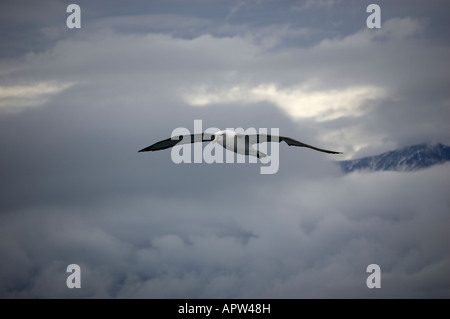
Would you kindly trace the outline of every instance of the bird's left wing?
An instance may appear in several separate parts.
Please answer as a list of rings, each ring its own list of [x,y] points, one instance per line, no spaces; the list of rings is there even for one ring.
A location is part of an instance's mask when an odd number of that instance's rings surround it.
[[[161,150],[165,149],[170,148],[176,145],[187,144],[201,142],[211,141],[215,138],[214,134],[207,133],[203,132],[205,133],[185,135],[174,136],[170,138],[157,142],[149,146],[138,151],[139,152],[144,152]]]

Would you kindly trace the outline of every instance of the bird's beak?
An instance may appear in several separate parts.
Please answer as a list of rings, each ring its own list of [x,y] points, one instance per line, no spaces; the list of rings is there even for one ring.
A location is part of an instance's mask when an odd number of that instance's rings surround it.
[[[216,139],[215,138],[212,142],[212,144],[216,143]]]

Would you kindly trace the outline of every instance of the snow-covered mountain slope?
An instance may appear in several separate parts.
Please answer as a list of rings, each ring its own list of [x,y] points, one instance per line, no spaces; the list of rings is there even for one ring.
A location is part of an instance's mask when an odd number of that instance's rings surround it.
[[[450,147],[442,144],[437,144],[433,145],[427,144],[419,144],[383,153],[379,155],[360,158],[359,159],[336,162],[340,165],[343,172],[348,173],[361,170],[368,171],[412,171],[428,167],[437,164],[443,163],[450,160]]]

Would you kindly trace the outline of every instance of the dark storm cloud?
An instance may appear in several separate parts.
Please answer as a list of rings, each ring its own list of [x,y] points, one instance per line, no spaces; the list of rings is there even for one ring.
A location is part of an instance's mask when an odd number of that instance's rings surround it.
[[[416,142],[424,142],[423,135],[428,140],[440,139],[445,143],[449,138],[444,119],[448,113],[446,89],[443,83],[449,82],[448,75],[441,66],[446,63],[446,49],[439,45],[427,46],[425,34],[429,31],[422,21],[406,18],[387,21],[377,36],[364,29],[344,38],[334,38],[307,49],[288,49],[282,52],[271,52],[255,43],[249,42],[238,36],[230,38],[216,38],[209,36],[201,36],[192,40],[176,38],[166,35],[118,35],[104,30],[92,35],[86,34],[86,38],[78,38],[61,41],[52,51],[27,57],[28,66],[25,70],[13,73],[10,79],[37,78],[50,81],[56,78],[69,83],[96,83],[96,88],[101,94],[101,98],[107,100],[112,86],[124,95],[132,95],[150,104],[156,94],[177,99],[199,86],[229,89],[233,85],[254,86],[267,83],[276,83],[287,88],[313,80],[315,90],[344,89],[360,85],[381,89],[386,93],[376,103],[380,107],[368,108],[370,117],[355,117],[349,121],[355,133],[351,135],[347,124],[345,141],[355,139],[357,135],[367,138],[368,134],[361,134],[361,130],[371,129],[373,137],[395,146]],[[370,152],[378,151],[381,145],[373,140],[357,141],[364,145],[373,144]],[[99,45],[94,49],[90,48],[93,42]],[[376,37],[386,38],[380,43]],[[232,50],[234,54],[228,55],[226,50]],[[123,56],[128,56],[129,60],[124,61]],[[428,61],[424,68],[423,60]],[[381,131],[379,125],[384,125]]]
[[[450,257],[446,249],[449,201],[446,191],[449,187],[448,164],[413,173],[386,173],[341,175],[331,156],[280,144],[280,172],[274,175],[259,175],[259,164],[173,164],[169,150],[143,154],[136,151],[170,135],[173,129],[181,126],[193,131],[194,119],[203,119],[203,128],[278,127],[281,133],[321,147],[347,151],[373,152],[428,139],[444,142],[450,138],[445,119],[448,114],[447,72],[443,66],[448,64],[448,43],[436,36],[446,4],[439,2],[440,10],[412,2],[411,6],[383,5],[383,27],[376,36],[365,29],[365,10],[355,11],[340,2],[327,1],[321,6],[290,2],[256,2],[207,4],[200,1],[192,3],[176,2],[141,2],[81,3],[84,27],[71,33],[52,19],[63,2],[53,2],[45,9],[19,16],[20,6],[11,7],[11,15],[30,23],[15,30],[28,39],[39,29],[45,36],[39,43],[21,42],[8,33],[8,59],[1,60],[0,105],[0,117],[0,220],[0,255],[5,262],[0,271],[0,296],[9,298],[30,297],[226,297],[448,297],[450,284],[446,278]],[[368,111],[323,122],[293,118],[271,100],[232,99],[201,107],[189,105],[187,96],[203,85],[221,93],[234,86],[250,87],[273,82],[284,92],[311,79],[318,79],[315,89],[327,92],[359,85],[384,88],[388,94],[361,106]],[[67,264],[78,263],[82,270],[82,290],[69,290],[65,285]],[[366,288],[366,266],[377,262],[382,270],[382,289],[374,291]],[[41,24],[43,15],[52,18]]]

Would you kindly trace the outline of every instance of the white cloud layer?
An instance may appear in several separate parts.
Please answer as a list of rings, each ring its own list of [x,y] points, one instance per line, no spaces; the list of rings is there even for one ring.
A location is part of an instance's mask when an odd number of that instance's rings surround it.
[[[316,90],[307,84],[297,86],[292,88],[280,89],[275,84],[262,84],[255,87],[236,86],[219,92],[212,92],[207,88],[201,87],[194,93],[185,96],[186,103],[196,106],[206,106],[211,104],[228,103],[240,103],[244,104],[262,102],[269,102],[279,107],[294,119],[308,119],[314,121],[324,121],[337,119],[341,117],[355,117],[363,115],[367,111],[362,107],[369,101],[385,97],[386,93],[382,89],[374,87],[351,87],[339,90],[333,89],[324,91]]]
[[[19,112],[24,111],[25,108],[30,107],[36,107],[47,103],[52,96],[57,94],[74,85],[74,83],[41,82],[37,82],[29,85],[22,85],[0,86],[0,111],[15,112]]]

